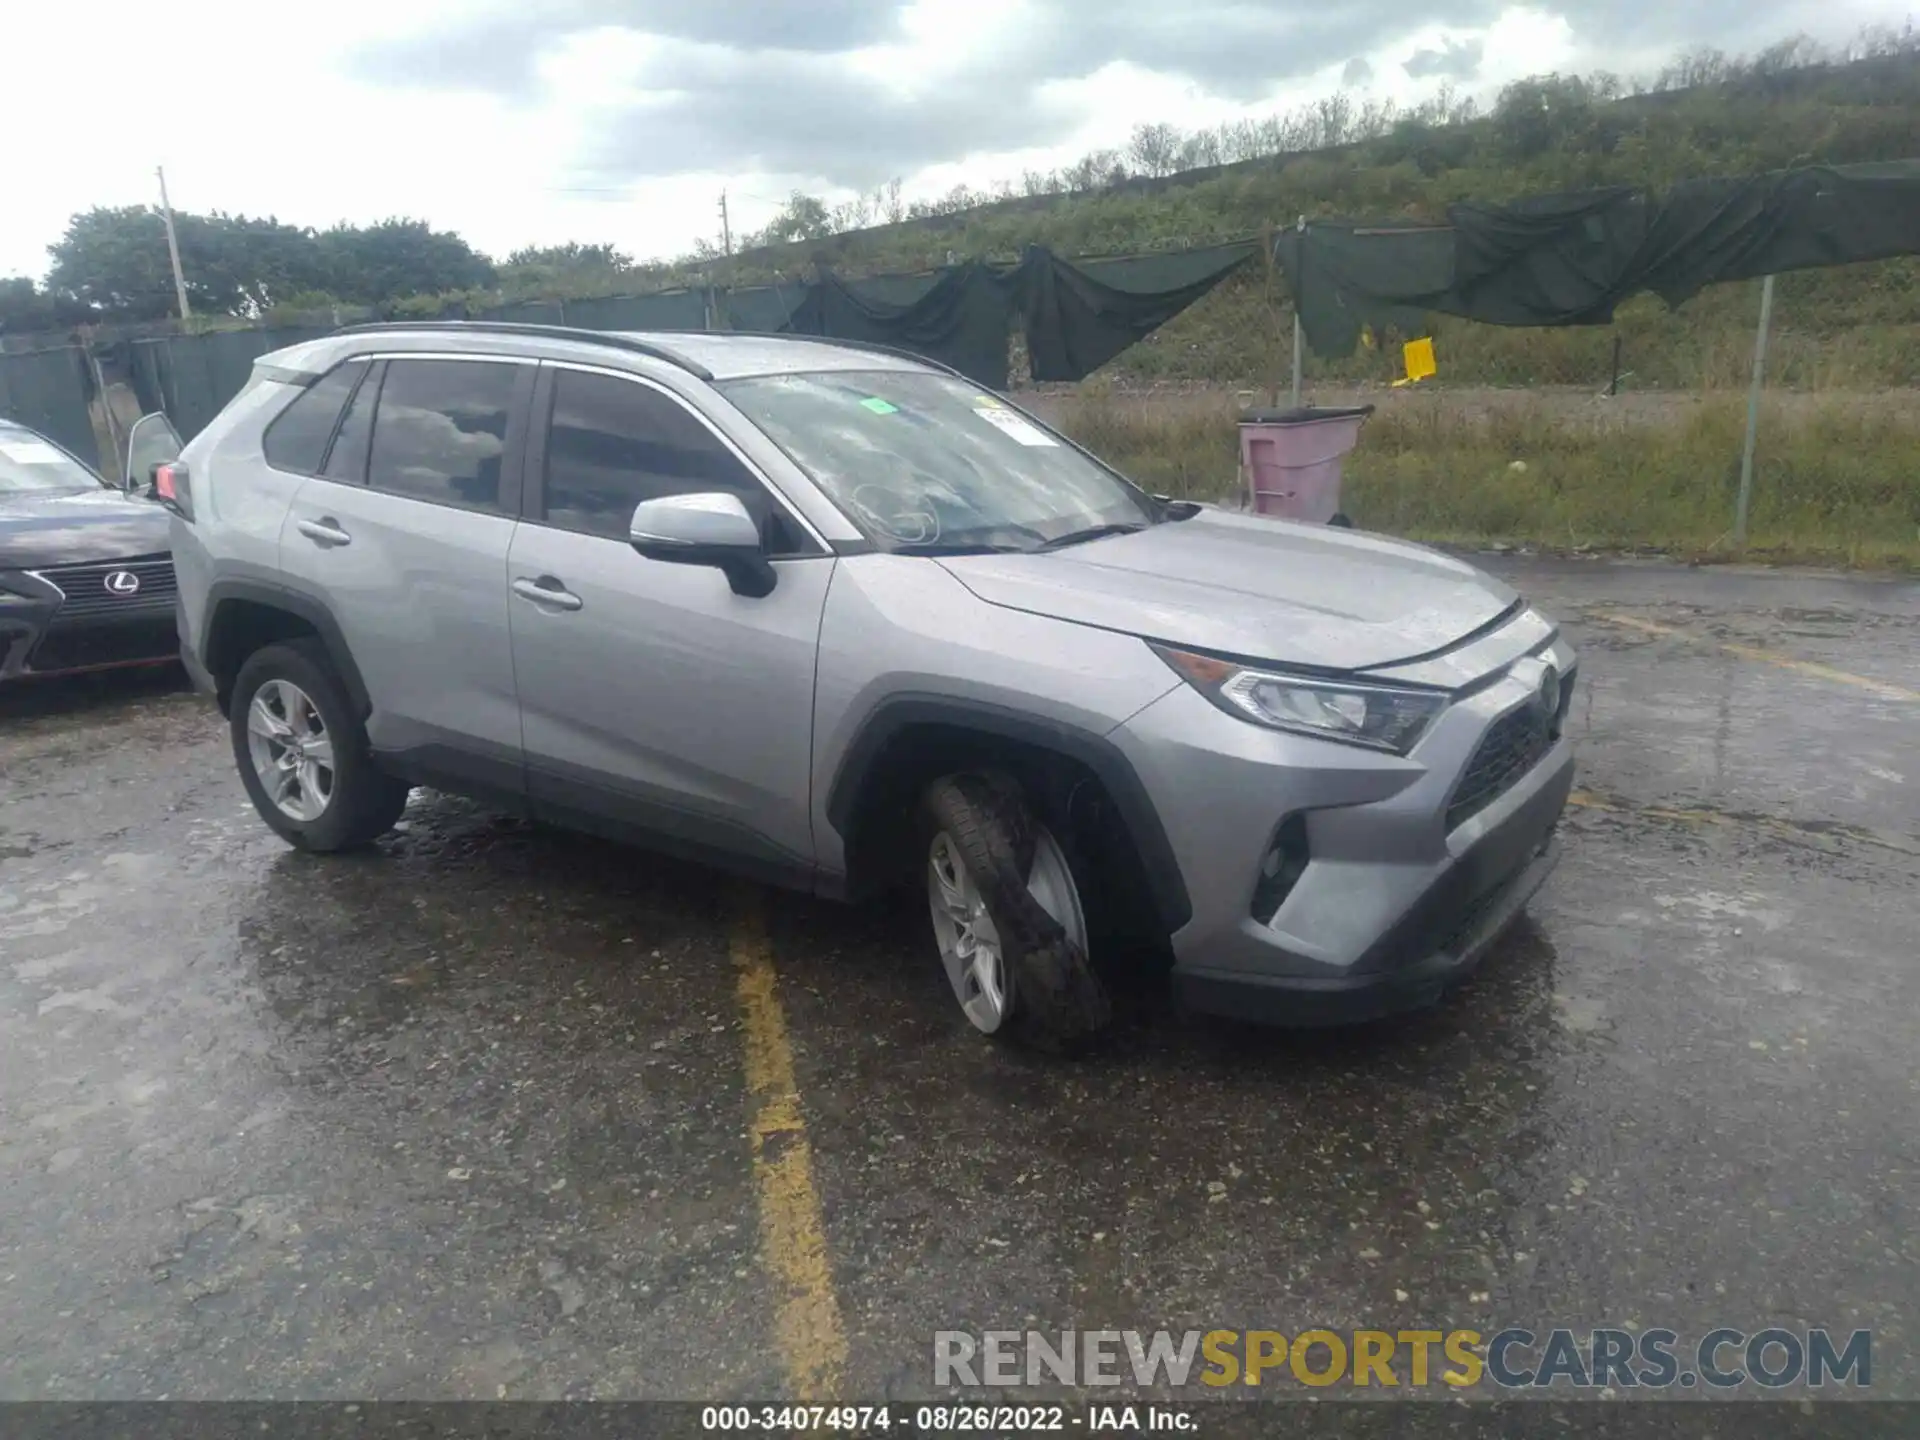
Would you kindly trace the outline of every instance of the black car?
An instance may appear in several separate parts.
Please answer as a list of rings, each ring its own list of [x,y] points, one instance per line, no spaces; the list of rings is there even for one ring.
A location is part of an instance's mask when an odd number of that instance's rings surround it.
[[[0,683],[19,677],[172,662],[178,657],[174,574],[169,554],[169,516],[160,506],[117,492],[90,467],[56,443],[16,423],[0,419]]]

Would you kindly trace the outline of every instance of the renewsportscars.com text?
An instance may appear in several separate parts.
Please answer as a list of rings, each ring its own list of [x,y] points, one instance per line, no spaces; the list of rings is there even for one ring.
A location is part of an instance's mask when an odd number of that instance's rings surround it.
[[[1866,1389],[1872,1385],[1871,1332],[1771,1327],[1750,1332],[1722,1326],[1689,1341],[1665,1328],[1530,1329],[1511,1327],[1486,1335],[1474,1330],[1307,1329],[1290,1335],[1272,1330],[1155,1331],[943,1331],[935,1333],[933,1379],[936,1386],[1066,1386],[1212,1387],[1277,1385],[1531,1389],[1730,1389],[1743,1386]]]

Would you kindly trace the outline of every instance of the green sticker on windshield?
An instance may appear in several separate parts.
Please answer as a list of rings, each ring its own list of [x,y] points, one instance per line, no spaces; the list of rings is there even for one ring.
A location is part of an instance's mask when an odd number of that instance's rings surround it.
[[[868,397],[859,402],[863,407],[876,414],[888,414],[897,413],[897,407],[883,399],[878,397]]]

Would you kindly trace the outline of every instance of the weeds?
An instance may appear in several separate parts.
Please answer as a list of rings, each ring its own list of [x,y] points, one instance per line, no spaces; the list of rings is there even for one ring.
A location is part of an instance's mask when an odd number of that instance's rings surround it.
[[[1362,527],[1428,540],[1467,543],[1503,541],[1566,549],[1653,548],[1707,559],[1733,555],[1920,570],[1920,415],[1893,397],[1772,397],[1762,411],[1747,547],[1736,552],[1731,535],[1744,423],[1744,399],[1733,391],[1679,398],[1655,408],[1611,405],[1577,395],[1508,395],[1500,405],[1466,393],[1439,390],[1394,398],[1366,426],[1345,471],[1344,507]],[[1141,397],[1094,389],[1043,405],[1066,432],[1156,492],[1194,499],[1222,499],[1239,494],[1236,398],[1229,394]]]

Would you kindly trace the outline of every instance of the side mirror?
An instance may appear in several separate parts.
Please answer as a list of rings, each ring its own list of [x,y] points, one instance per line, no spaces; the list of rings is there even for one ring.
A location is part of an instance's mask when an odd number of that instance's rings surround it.
[[[178,461],[184,444],[165,414],[154,412],[139,418],[130,431],[124,458],[123,481],[127,494],[137,494],[144,483],[150,487],[154,466]]]
[[[776,574],[766,557],[759,530],[739,496],[725,491],[668,496],[642,502],[633,510],[628,537],[634,550],[647,558],[674,563],[709,566],[722,570],[736,594],[757,598],[770,594],[776,583]]]

